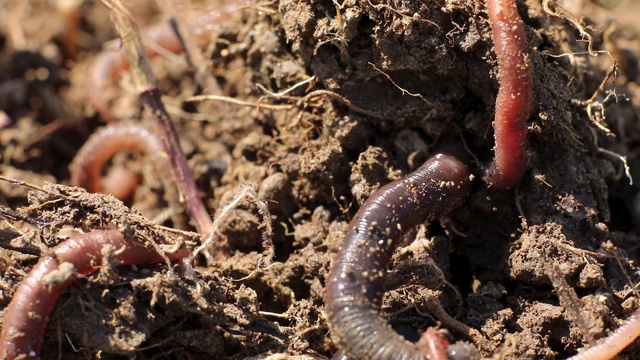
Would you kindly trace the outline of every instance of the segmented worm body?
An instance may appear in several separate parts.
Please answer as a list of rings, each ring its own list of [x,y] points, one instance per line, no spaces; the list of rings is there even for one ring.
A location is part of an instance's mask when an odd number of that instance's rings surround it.
[[[162,256],[152,247],[125,238],[119,230],[106,230],[77,235],[66,240],[52,249],[52,254],[41,258],[19,286],[5,313],[4,323],[0,336],[0,359],[37,358],[41,345],[42,337],[50,311],[61,293],[75,281],[77,274],[90,274],[103,263],[103,248],[109,245],[113,247],[112,258],[116,265],[150,264],[164,261]],[[180,250],[166,255],[171,261],[180,259],[188,255],[188,251]]]
[[[139,151],[146,155],[154,164],[156,170],[169,169],[169,164],[159,137],[143,126],[136,124],[115,123],[105,127],[93,134],[78,152],[70,167],[71,183],[75,186],[81,186],[90,192],[111,194],[122,200],[130,197],[138,183],[137,177],[122,168],[116,168],[103,180],[102,171],[107,162],[117,153],[123,151]]]
[[[494,125],[495,141],[495,156],[488,173],[489,183],[494,187],[502,189],[510,188],[516,185],[521,178],[525,170],[525,149],[527,122],[529,116],[532,98],[532,77],[529,52],[524,29],[524,25],[518,13],[515,0],[486,0],[493,35],[495,50],[497,57],[499,69],[499,89],[496,100]]]
[[[569,360],[605,360],[612,359],[616,356],[635,340],[640,336],[640,309],[635,311],[625,323],[606,338],[601,343],[590,348],[568,359]]]
[[[450,153],[441,152],[432,157],[416,171],[379,189],[366,202],[351,221],[344,245],[334,261],[329,275],[325,296],[326,312],[334,339],[351,359],[431,359],[446,356],[441,354],[430,354],[419,346],[404,339],[392,329],[379,312],[383,294],[382,281],[392,255],[404,233],[421,223],[439,218],[462,203],[471,191],[472,175],[466,164]]]

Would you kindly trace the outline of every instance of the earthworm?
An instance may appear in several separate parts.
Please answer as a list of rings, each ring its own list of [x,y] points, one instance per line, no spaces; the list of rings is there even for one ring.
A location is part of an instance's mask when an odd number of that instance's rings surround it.
[[[334,261],[327,282],[325,296],[326,312],[332,333],[340,348],[350,357],[360,359],[431,359],[447,355],[429,353],[418,345],[407,341],[397,334],[379,313],[383,294],[382,281],[393,252],[399,244],[401,236],[407,231],[421,223],[439,218],[463,203],[470,191],[473,177],[465,162],[456,157],[463,151],[450,149],[438,153],[430,158],[416,171],[379,189],[369,198],[351,221],[343,246]]]
[[[74,282],[77,274],[90,274],[103,263],[103,248],[110,246],[115,250],[112,255],[116,265],[137,265],[164,262],[163,256],[153,248],[126,238],[119,230],[103,230],[73,236],[53,248],[52,254],[41,258],[21,283],[14,294],[13,298],[5,312],[3,327],[0,333],[0,358],[6,359],[23,358],[36,358],[40,350],[43,334],[49,314],[59,296]],[[179,250],[165,255],[172,261],[178,260],[189,254],[187,250]]]
[[[161,171],[169,166],[162,144],[158,136],[140,124],[113,123],[94,133],[78,152],[70,167],[71,183],[75,186],[81,186],[93,193],[97,192],[111,194],[122,200],[130,197],[138,182],[137,178],[123,169],[116,170],[115,177],[112,171],[104,182],[102,178],[102,170],[106,163],[117,153],[123,151],[139,151],[148,156],[154,164],[157,171]]]
[[[640,309],[638,309],[626,320],[624,324],[607,337],[601,343],[571,357],[567,360],[606,360],[614,358],[616,356],[625,348],[640,336]]]
[[[524,173],[525,167],[525,148],[527,124],[532,100],[532,76],[529,51],[524,29],[524,24],[517,11],[516,0],[486,0],[492,30],[499,71],[499,89],[496,100],[494,125],[495,141],[495,157],[488,171],[488,181],[492,187],[503,189],[511,188],[520,180]]]
[[[421,336],[420,341],[418,341],[418,345],[422,347],[426,353],[430,354],[430,360],[447,360],[447,348],[449,344],[445,337],[437,329],[433,328],[428,328]]]

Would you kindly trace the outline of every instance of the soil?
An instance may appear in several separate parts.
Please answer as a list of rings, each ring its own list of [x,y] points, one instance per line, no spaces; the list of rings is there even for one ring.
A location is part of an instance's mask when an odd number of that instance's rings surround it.
[[[152,61],[163,99],[174,119],[205,205],[212,214],[230,201],[244,182],[253,186],[272,214],[270,241],[263,242],[264,218],[254,203],[246,200],[222,217],[220,231],[231,252],[228,259],[197,257],[195,277],[165,265],[105,268],[76,282],[56,303],[45,332],[42,358],[88,359],[149,358],[203,359],[328,358],[336,351],[323,311],[323,290],[331,262],[340,247],[349,220],[375,189],[412,171],[440,144],[463,143],[482,169],[493,157],[493,119],[498,70],[484,2],[447,0],[420,1],[290,0],[248,3],[213,23],[203,24],[201,16],[222,9],[222,2],[195,0],[177,13],[195,30],[208,34],[198,45],[208,61],[205,74],[216,80],[222,101],[185,102],[203,91],[195,71],[179,56],[158,57]],[[640,207],[639,187],[625,174],[624,158],[632,177],[640,181],[640,36],[636,21],[640,6],[632,0],[610,1],[566,0],[546,11],[539,0],[517,0],[530,45],[534,72],[535,108],[528,124],[526,174],[515,190],[491,190],[479,177],[467,202],[449,216],[410,232],[390,267],[383,311],[390,324],[411,340],[439,322],[425,308],[435,298],[449,314],[481,333],[485,340],[476,343],[484,358],[541,359],[565,358],[612,331],[638,307]],[[104,123],[91,97],[93,61],[104,52],[103,43],[117,37],[105,7],[98,1],[81,1],[77,19],[49,0],[0,2],[0,173],[7,178],[47,187],[47,192],[0,180],[1,230],[21,235],[0,245],[0,308],[6,308],[17,285],[45,251],[75,232],[123,226],[134,232],[146,227],[176,239],[170,228],[185,230],[183,238],[192,249],[197,241],[172,188],[163,187],[162,178],[140,154],[121,154],[111,161],[140,174],[141,182],[126,206],[108,195],[83,194],[62,202],[69,191],[69,166],[81,145]],[[126,73],[110,87],[109,109],[116,121],[150,122]],[[141,29],[169,20],[152,0],[130,2],[130,9]],[[640,343],[634,343],[619,358],[639,358]],[[450,342],[471,340],[450,328]]]

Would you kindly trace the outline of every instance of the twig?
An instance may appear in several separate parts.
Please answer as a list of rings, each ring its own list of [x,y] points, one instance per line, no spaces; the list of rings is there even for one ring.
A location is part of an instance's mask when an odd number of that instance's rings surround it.
[[[0,247],[5,249],[14,251],[29,255],[37,256],[41,256],[41,251],[37,247],[29,246],[24,246],[20,247],[12,245],[11,241],[21,236],[19,233],[9,230],[4,229],[0,229]]]
[[[184,198],[186,208],[198,232],[203,236],[208,235],[211,229],[212,223],[208,213],[198,194],[195,182],[187,163],[186,158],[180,146],[178,135],[175,126],[162,101],[145,51],[135,22],[128,10],[123,6],[120,0],[101,0],[112,11],[111,16],[117,31],[123,42],[123,46],[127,53],[131,66],[131,73],[137,91],[141,100],[145,106],[152,114],[156,124],[161,131],[161,137],[163,148],[170,160],[179,187]]]

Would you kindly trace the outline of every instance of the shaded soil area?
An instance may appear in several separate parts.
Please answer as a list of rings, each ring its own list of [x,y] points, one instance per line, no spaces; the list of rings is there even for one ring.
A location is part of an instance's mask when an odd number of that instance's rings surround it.
[[[137,267],[102,267],[98,273],[81,278],[57,301],[44,334],[42,357],[73,359],[165,358],[192,359],[330,358],[336,350],[323,311],[323,289],[331,263],[343,240],[348,223],[373,190],[416,169],[438,145],[463,143],[480,170],[492,161],[494,144],[492,122],[499,75],[485,6],[481,1],[310,0],[246,1],[228,12],[229,3],[195,0],[178,11],[206,59],[204,72],[189,66],[182,55],[163,53],[151,60],[165,104],[172,115],[204,203],[212,214],[229,202],[245,182],[252,185],[271,213],[270,241],[263,241],[264,217],[252,201],[242,202],[223,217],[218,228],[231,253],[228,259],[198,256],[195,277],[165,265]],[[534,110],[528,124],[526,174],[515,190],[491,190],[479,176],[469,199],[448,217],[411,231],[389,270],[382,311],[392,326],[412,341],[439,321],[426,310],[435,299],[450,315],[483,334],[478,348],[485,358],[524,359],[565,358],[612,331],[640,305],[636,295],[640,199],[627,174],[640,181],[640,112],[639,29],[629,13],[640,11],[633,1],[564,1],[559,7],[548,1],[517,1],[526,29],[534,72]],[[108,167],[125,167],[141,178],[133,196],[122,203],[110,196],[86,193],[70,188],[69,166],[83,143],[97,130],[107,125],[99,104],[105,104],[113,121],[149,122],[126,72],[96,85],[96,59],[119,49],[102,50],[105,42],[117,38],[107,10],[99,1],[82,1],[76,13],[46,0],[0,2],[0,175],[46,188],[46,192],[0,180],[0,204],[3,208],[0,231],[21,235],[0,243],[0,308],[6,308],[18,284],[41,255],[73,233],[117,227],[180,238],[192,249],[198,241],[174,190],[140,153],[120,153]],[[168,16],[152,1],[134,1],[130,9],[144,34],[153,24],[168,24]],[[620,358],[640,357],[640,344],[635,343]],[[450,328],[449,341],[472,341]],[[202,93],[218,95],[214,100],[186,101]],[[217,90],[204,85],[202,74],[219,85]]]

